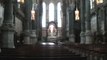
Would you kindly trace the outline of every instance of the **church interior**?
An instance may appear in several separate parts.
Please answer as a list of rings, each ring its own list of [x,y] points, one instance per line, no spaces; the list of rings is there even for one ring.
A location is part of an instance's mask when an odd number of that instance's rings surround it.
[[[107,0],[0,0],[0,60],[106,60],[107,58],[107,17]]]

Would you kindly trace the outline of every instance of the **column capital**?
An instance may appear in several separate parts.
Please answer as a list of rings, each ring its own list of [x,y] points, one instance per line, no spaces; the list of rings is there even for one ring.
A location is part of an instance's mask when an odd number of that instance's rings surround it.
[[[90,30],[86,30],[85,35],[86,36],[92,36],[92,34]]]
[[[75,36],[74,34],[70,34],[71,39],[72,37],[76,37]]]
[[[23,34],[25,35],[23,36],[30,36],[30,30],[24,30]]]
[[[85,36],[85,32],[83,31],[81,31],[80,36]]]

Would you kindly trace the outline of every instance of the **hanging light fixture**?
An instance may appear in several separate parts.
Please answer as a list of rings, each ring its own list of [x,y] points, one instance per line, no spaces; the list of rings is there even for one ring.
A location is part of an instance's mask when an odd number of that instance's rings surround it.
[[[33,4],[31,12],[31,20],[35,20],[35,4]]]
[[[75,14],[75,20],[79,20],[80,19],[79,14],[80,14],[78,9],[76,7]]]
[[[24,0],[17,0],[18,4],[18,8],[20,8],[20,5],[23,4],[24,4]]]
[[[17,0],[18,3],[24,3],[24,0]]]
[[[96,4],[99,4],[103,3],[103,0],[96,0]]]
[[[21,0],[21,3],[24,3],[24,0]]]
[[[31,20],[35,20],[35,10],[31,10]]]

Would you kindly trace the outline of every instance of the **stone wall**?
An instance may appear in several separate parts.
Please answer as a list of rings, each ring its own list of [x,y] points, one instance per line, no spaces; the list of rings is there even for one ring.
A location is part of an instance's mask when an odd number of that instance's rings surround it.
[[[18,35],[22,32],[22,21],[16,17],[15,18],[15,31],[16,31]]]
[[[97,30],[97,18],[94,14],[94,16],[92,16],[91,21],[91,29],[92,33],[96,32]]]

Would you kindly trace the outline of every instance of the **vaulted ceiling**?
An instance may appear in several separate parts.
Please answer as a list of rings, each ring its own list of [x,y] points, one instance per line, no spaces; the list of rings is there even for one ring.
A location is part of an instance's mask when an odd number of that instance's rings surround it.
[[[58,2],[62,2],[62,0],[42,0],[47,4],[48,4],[52,2],[52,3],[57,4]]]
[[[46,3],[47,4],[51,3],[51,2],[55,4],[59,3],[57,2],[62,2],[62,0],[40,0]],[[41,1],[39,0],[32,0],[34,4],[35,3],[39,3]]]

